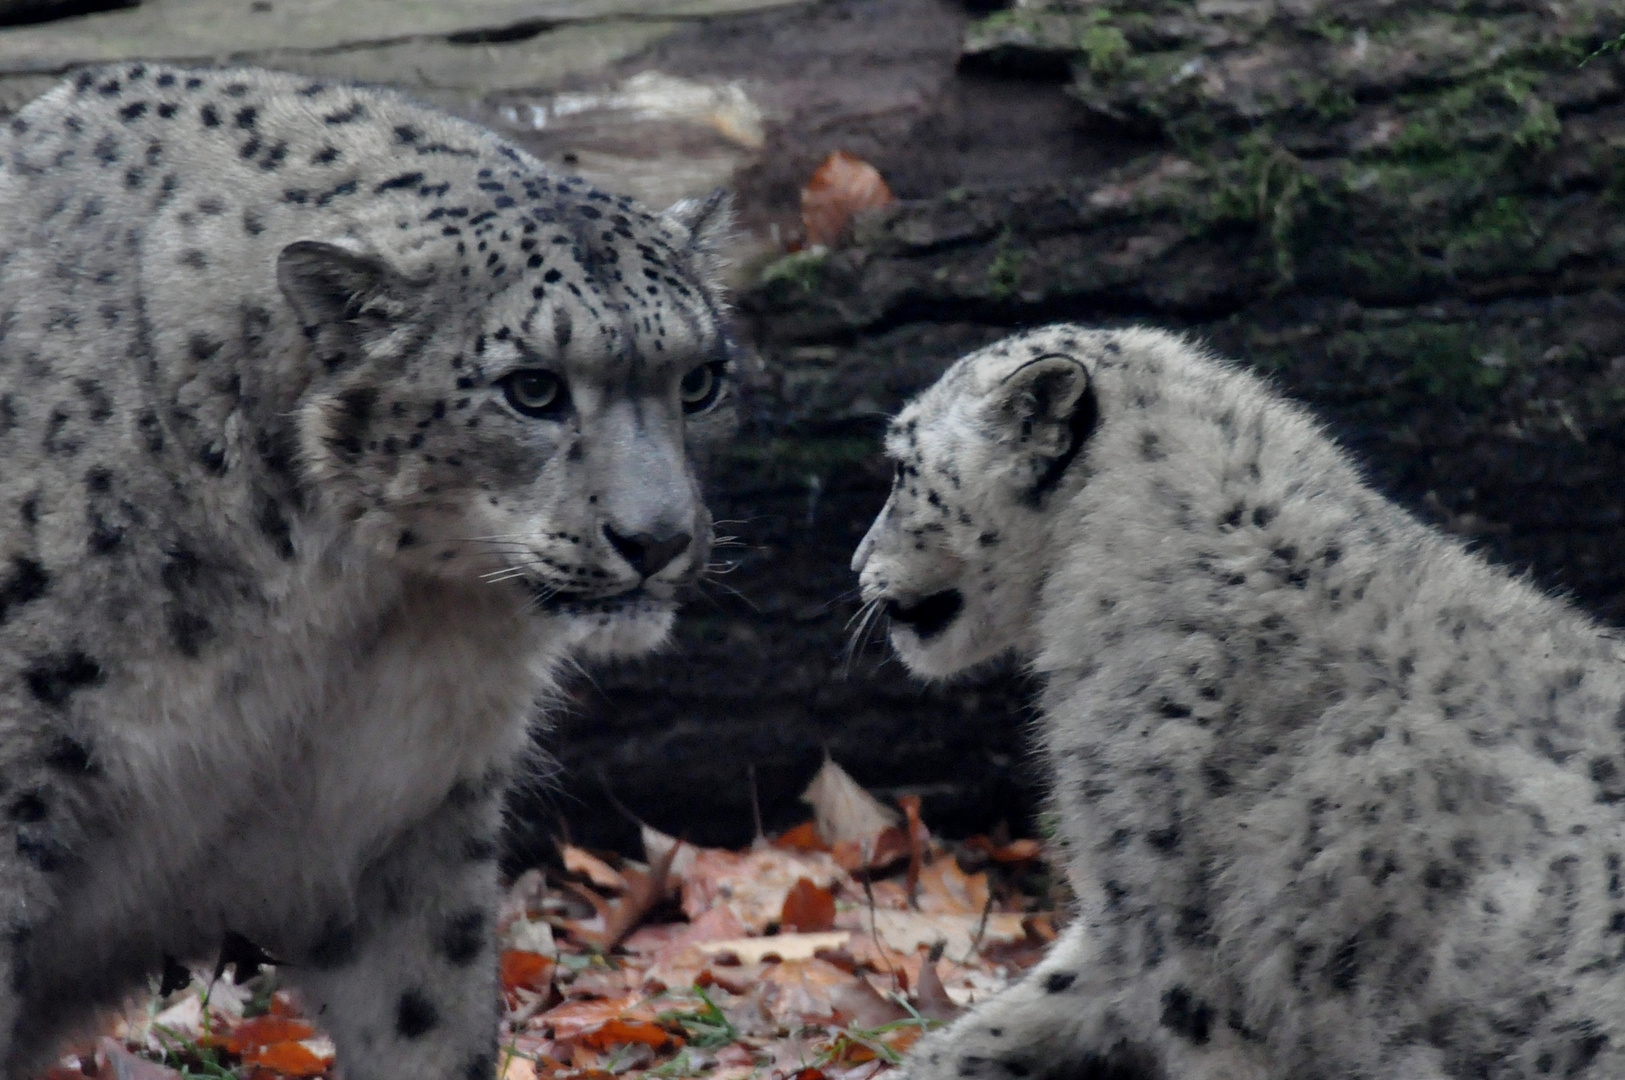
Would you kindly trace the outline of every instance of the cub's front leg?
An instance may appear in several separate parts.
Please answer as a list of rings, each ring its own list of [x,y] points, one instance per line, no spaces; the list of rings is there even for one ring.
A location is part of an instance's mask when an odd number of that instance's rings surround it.
[[[1038,967],[1013,986],[972,1010],[946,1029],[921,1040],[902,1067],[905,1080],[1233,1080],[1281,1080],[1268,1055],[1227,1026],[1212,1007],[1192,997],[1179,978],[1176,964],[1167,963],[1153,976],[1113,970],[1097,960],[1101,946],[1091,940],[1084,919],[1071,924]]]
[[[1128,1044],[1110,1013],[1111,985],[1100,977],[1091,958],[1095,950],[1079,921],[1070,925],[1038,966],[1018,983],[978,1006],[944,1030],[922,1039],[904,1063],[903,1074],[908,1080],[944,1080],[966,1078],[1009,1080],[1013,1077],[1079,1076],[1099,1080],[1147,1080],[1156,1075],[1147,1047]]]
[[[494,1075],[500,1002],[493,931],[498,890],[497,850],[502,783],[458,783],[435,813],[399,837],[365,872],[354,911],[329,921],[287,973],[306,997],[310,1015],[332,1036],[344,1080],[489,1080]]]

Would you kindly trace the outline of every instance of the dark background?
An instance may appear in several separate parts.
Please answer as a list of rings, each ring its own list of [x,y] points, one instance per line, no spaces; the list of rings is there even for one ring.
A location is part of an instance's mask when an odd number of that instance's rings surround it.
[[[798,188],[827,151],[844,148],[877,164],[903,202],[860,221],[837,251],[767,267],[739,295],[740,324],[765,364],[748,388],[740,440],[712,469],[713,508],[745,546],[723,551],[740,565],[690,604],[670,654],[583,680],[548,743],[564,767],[552,792],[520,801],[516,848],[529,853],[563,819],[577,841],[630,848],[636,832],[605,791],[659,828],[703,843],[742,844],[752,833],[750,767],[770,831],[803,817],[795,797],[827,752],[876,792],[923,794],[926,819],[946,834],[1031,823],[1038,782],[1024,751],[1029,689],[1008,670],[945,688],[920,686],[875,641],[843,660],[854,582],[846,563],[889,483],[876,449],[881,418],[963,352],[1020,327],[1052,320],[1145,321],[1188,330],[1267,372],[1326,419],[1381,488],[1423,517],[1617,624],[1625,614],[1625,302],[1621,302],[1625,78],[1615,53],[1580,62],[1625,25],[1606,5],[1571,5],[1564,20],[1535,4],[1343,3],[1303,18],[1285,5],[1262,21],[1199,17],[1193,3],[1083,4],[992,15],[943,0],[860,0],[717,21],[665,42],[629,67],[752,78],[780,112],[764,156],[737,179],[748,228],[794,234]],[[1120,28],[1129,57],[1099,59],[1076,43],[1101,27]],[[1165,78],[1195,57],[1223,74],[1198,93]],[[1433,31],[1469,26],[1476,46]]]

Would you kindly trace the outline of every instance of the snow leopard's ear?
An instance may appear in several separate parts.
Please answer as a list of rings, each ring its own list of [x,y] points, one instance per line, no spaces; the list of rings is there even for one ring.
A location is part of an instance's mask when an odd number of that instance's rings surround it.
[[[1042,463],[1032,487],[1025,493],[1027,501],[1037,506],[1054,489],[1093,431],[1098,419],[1098,404],[1088,369],[1072,356],[1056,353],[1035,357],[1003,378],[997,389],[996,414],[1004,440]]]
[[[315,340],[323,328],[340,328],[366,336],[384,332],[409,319],[414,309],[410,299],[415,288],[378,255],[329,242],[304,240],[288,244],[278,255],[277,276],[280,289],[298,317],[308,339]]]
[[[710,277],[720,273],[726,261],[724,251],[732,235],[735,221],[735,205],[733,196],[728,190],[719,187],[703,197],[680,200],[666,209],[661,215],[683,228],[688,236],[683,251]]]

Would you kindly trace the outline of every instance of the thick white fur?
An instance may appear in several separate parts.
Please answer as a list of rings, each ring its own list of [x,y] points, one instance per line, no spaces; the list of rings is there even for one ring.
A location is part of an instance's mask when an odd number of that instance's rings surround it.
[[[230,930],[269,950],[335,1041],[346,1080],[490,1080],[498,1003],[493,933],[501,802],[560,664],[572,656],[637,655],[666,638],[679,589],[704,567],[711,528],[688,455],[727,428],[711,405],[680,398],[681,379],[704,366],[723,384],[729,359],[712,234],[728,216],[715,199],[659,216],[547,169],[486,131],[387,94],[261,71],[194,71],[136,63],[83,74],[26,108],[0,134],[0,1026],[0,1076],[29,1077],[77,1024],[175,959],[209,961]],[[509,375],[540,368],[567,387],[568,407],[537,415],[505,389]],[[660,534],[670,561],[637,566],[624,538]]]
[[[1377,495],[1316,423],[1257,379],[1169,333],[1057,326],[1017,336],[963,359],[897,417],[887,444],[904,473],[857,558],[867,599],[904,605],[952,587],[965,597],[956,623],[926,640],[902,625],[892,640],[914,670],[945,676],[1011,649],[1044,680],[1038,745],[1051,772],[1061,848],[1079,900],[1076,918],[1034,973],[919,1046],[905,1068],[911,1077],[1391,1078],[1616,1076],[1625,1070],[1625,754],[1625,655],[1590,618],[1470,553]],[[1054,374],[1081,368],[1100,418],[1058,484],[1035,503],[1029,483],[1058,445],[1059,414],[1018,375],[1035,364]]]

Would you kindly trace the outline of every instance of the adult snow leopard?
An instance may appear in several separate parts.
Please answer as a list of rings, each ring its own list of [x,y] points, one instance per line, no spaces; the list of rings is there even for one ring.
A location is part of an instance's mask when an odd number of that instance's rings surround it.
[[[913,671],[944,677],[1011,650],[1044,679],[1038,740],[1051,775],[1063,857],[1079,900],[1076,919],[1029,976],[918,1046],[905,1068],[908,1077],[1161,1077],[1169,1080],[1616,1077],[1625,1072],[1625,669],[1619,645],[1585,615],[1471,554],[1378,495],[1308,415],[1254,377],[1165,332],[1057,326],[1023,334],[963,358],[895,418],[885,443],[898,471],[890,498],[854,558],[866,599],[887,609],[894,646]]]
[[[703,570],[711,534],[688,452],[719,433],[733,354],[713,265],[726,208],[713,199],[657,215],[546,168],[490,133],[384,93],[253,70],[195,70],[134,63],[79,74],[9,120],[0,148],[0,816],[12,838],[0,850],[0,1067],[23,1077],[85,1012],[175,958],[206,956],[230,930],[276,955],[334,1041],[347,1080],[492,1076],[498,1003],[492,938],[500,800],[535,706],[567,655],[642,653],[667,634],[678,589]]]

